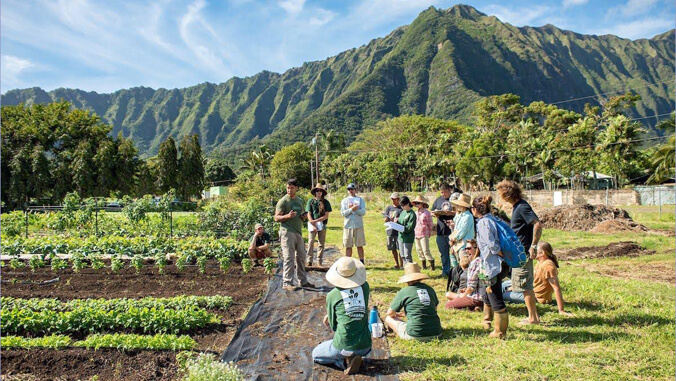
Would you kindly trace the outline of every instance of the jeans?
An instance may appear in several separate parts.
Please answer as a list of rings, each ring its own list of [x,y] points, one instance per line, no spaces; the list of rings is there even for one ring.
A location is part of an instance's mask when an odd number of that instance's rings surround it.
[[[440,253],[442,268],[442,276],[448,277],[450,273],[451,268],[449,252],[450,252],[450,247],[449,236],[442,236],[436,235],[436,242]]]
[[[506,289],[512,286],[512,280],[506,280],[502,282],[502,288],[503,298],[505,302],[516,303],[525,303],[524,295],[523,292],[507,291]]]
[[[411,263],[413,262],[412,258],[413,242],[409,243],[405,243],[400,240],[398,241],[399,249],[399,254],[402,260],[402,264]]]
[[[324,365],[334,365],[340,369],[345,370],[345,358],[353,354],[355,355],[364,356],[371,352],[371,347],[359,350],[351,351],[351,354],[348,351],[336,349],[332,344],[334,340],[329,340],[323,342],[314,348],[312,352],[312,357],[314,362]]]

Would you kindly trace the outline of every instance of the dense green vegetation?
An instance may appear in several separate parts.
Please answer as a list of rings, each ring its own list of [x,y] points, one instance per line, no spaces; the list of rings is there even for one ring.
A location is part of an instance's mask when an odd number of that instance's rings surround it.
[[[85,340],[77,341],[72,340],[69,336],[57,335],[53,335],[35,338],[26,338],[19,336],[2,336],[0,345],[4,348],[8,349],[13,348],[28,349],[33,348],[48,348],[59,349],[69,347],[81,347],[89,349],[111,348],[124,351],[139,350],[169,350],[178,351],[191,350],[196,348],[197,344],[193,339],[185,335],[179,336],[167,334],[146,335],[124,334],[93,334],[87,336]]]
[[[140,299],[76,299],[64,302],[57,299],[43,298],[20,299],[9,297],[0,297],[0,305],[6,309],[14,309],[14,308],[38,312],[47,310],[60,311],[67,311],[80,308],[94,308],[106,311],[116,311],[121,312],[131,308],[169,308],[173,309],[192,308],[204,308],[212,310],[226,310],[232,303],[232,298],[225,296],[179,296],[170,298],[159,298],[147,297]]]
[[[132,139],[144,157],[154,156],[169,135],[177,140],[196,132],[206,152],[217,151],[224,157],[240,156],[265,142],[276,149],[310,137],[320,130],[333,130],[343,133],[349,143],[364,129],[384,119],[401,115],[418,114],[443,119],[453,118],[471,126],[472,104],[484,96],[507,93],[519,95],[526,104],[534,101],[555,102],[564,101],[566,108],[582,113],[586,102],[595,104],[603,98],[596,95],[632,90],[643,97],[630,117],[645,117],[667,113],[673,110],[674,94],[674,32],[668,31],[652,38],[633,41],[613,36],[582,35],[551,26],[517,28],[464,4],[445,10],[430,8],[420,14],[412,23],[356,49],[351,49],[322,61],[309,62],[280,74],[265,71],[248,78],[233,78],[222,84],[206,83],[182,89],[153,89],[142,87],[120,90],[108,95],[74,89],[58,89],[48,92],[38,88],[8,91],[2,98],[2,105],[16,105],[20,103],[47,103],[64,99],[77,107],[94,111],[107,124],[113,126],[112,134]]]

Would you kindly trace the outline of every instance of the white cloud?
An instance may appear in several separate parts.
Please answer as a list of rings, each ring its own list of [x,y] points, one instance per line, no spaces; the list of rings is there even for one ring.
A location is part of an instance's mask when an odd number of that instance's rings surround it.
[[[580,5],[584,5],[584,4],[588,3],[588,0],[563,0],[563,2],[562,4],[563,8],[567,8]]]
[[[23,73],[30,70],[34,69],[38,66],[29,60],[9,55],[1,55],[0,74],[0,83],[2,83],[3,87],[11,87],[20,86],[21,82],[20,78]]]
[[[369,28],[374,29],[383,24],[400,17],[410,14],[415,17],[415,11],[420,12],[440,2],[440,0],[361,0],[357,6],[350,11],[348,18],[362,30]]]
[[[319,8],[319,9],[315,10],[315,14],[310,17],[309,22],[310,26],[321,26],[331,21],[336,15],[336,13],[331,11]]]
[[[544,16],[552,12],[553,8],[544,5],[532,6],[525,6],[521,8],[517,8],[513,7],[509,8],[505,6],[494,4],[486,6],[485,8],[488,14],[497,16],[500,20],[517,26],[534,25],[538,24],[538,21]]]
[[[278,2],[278,5],[284,9],[287,12],[292,15],[296,15],[303,11],[304,6],[306,0],[284,0]]]
[[[653,7],[659,0],[628,0],[626,4],[616,7],[609,9],[608,15],[614,15],[619,12],[625,17],[631,17],[642,14],[646,13],[652,9]]]
[[[633,39],[644,38],[647,36],[653,36],[666,31],[666,30],[674,28],[675,24],[673,19],[668,17],[660,18],[645,17],[645,18],[629,22],[619,23],[609,27],[590,32],[599,35],[611,34],[626,38]]]

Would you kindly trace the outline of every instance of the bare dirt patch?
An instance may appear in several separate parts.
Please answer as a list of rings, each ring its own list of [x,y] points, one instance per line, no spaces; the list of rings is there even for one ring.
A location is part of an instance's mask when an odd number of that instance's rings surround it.
[[[652,262],[648,264],[631,263],[611,264],[597,264],[590,266],[584,266],[590,271],[615,278],[630,279],[635,279],[660,282],[672,284],[676,284],[676,274],[673,262]]]
[[[555,250],[555,254],[559,260],[568,260],[583,259],[600,258],[623,257],[635,257],[654,254],[655,252],[651,250],[647,250],[641,247],[635,242],[617,242],[615,243],[611,243],[605,246],[600,246],[582,247],[571,249]]]
[[[628,232],[640,233],[643,232],[648,232],[651,230],[646,226],[629,219],[615,219],[611,220],[608,220],[598,223],[590,232],[599,233],[610,234]]]
[[[88,380],[95,376],[100,380],[174,380],[179,378],[179,370],[176,362],[175,353],[167,351],[144,351],[122,352],[115,350],[101,349],[97,351],[82,349],[69,349],[57,350],[47,349],[15,350],[10,349],[2,351],[2,380]]]

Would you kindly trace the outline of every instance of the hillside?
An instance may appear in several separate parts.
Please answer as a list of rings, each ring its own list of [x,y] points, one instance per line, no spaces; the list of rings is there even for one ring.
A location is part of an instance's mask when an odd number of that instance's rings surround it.
[[[423,12],[409,25],[397,29],[385,37],[373,40],[367,45],[346,51],[322,61],[310,62],[280,74],[265,71],[248,78],[233,78],[222,84],[206,83],[182,89],[153,89],[142,87],[120,90],[108,95],[74,89],[57,89],[49,92],[36,88],[9,91],[1,97],[3,105],[65,99],[80,107],[91,109],[113,126],[113,134],[120,132],[134,140],[143,154],[152,156],[166,137],[199,133],[205,150],[227,155],[243,149],[246,143],[263,141],[276,146],[304,139],[320,128],[342,130],[350,140],[364,127],[384,118],[404,114],[423,114],[436,117],[468,120],[473,102],[484,96],[510,92],[520,95],[524,103],[539,100],[557,102],[624,89],[632,89],[643,97],[634,116],[641,117],[671,112],[674,107],[674,30],[649,39],[629,40],[610,35],[602,36],[582,35],[548,25],[541,27],[516,27],[481,13],[469,6],[459,5],[447,10],[430,8]],[[580,111],[586,102],[596,102],[594,97],[563,103],[559,106]]]

